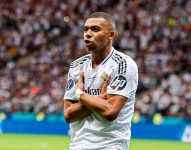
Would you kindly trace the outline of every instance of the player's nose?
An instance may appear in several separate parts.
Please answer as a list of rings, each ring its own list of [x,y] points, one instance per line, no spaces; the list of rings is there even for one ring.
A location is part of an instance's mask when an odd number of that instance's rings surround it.
[[[91,30],[88,30],[85,34],[85,35],[87,38],[91,38],[92,36]]]

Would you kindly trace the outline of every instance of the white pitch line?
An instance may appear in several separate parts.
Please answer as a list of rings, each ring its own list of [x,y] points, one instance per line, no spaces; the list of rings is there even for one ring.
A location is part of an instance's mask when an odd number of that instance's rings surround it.
[[[12,148],[17,149],[44,149],[48,147],[48,143],[40,143],[37,145],[28,145],[30,144],[26,145],[27,144],[23,145],[6,145],[1,143],[0,146],[0,150],[1,148],[8,149]]]

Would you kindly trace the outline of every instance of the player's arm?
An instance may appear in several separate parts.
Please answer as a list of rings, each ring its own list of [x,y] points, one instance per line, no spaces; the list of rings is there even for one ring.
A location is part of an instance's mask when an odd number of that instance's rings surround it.
[[[80,102],[79,102],[72,100],[64,100],[64,116],[66,120],[67,123],[71,123],[82,119],[86,117],[92,113],[92,111],[91,111],[87,108]]]
[[[127,101],[128,99],[126,97],[119,95],[115,95],[107,94],[108,98],[107,100],[101,99],[103,98],[95,97],[93,96],[83,92],[80,97],[80,99],[81,103],[85,106],[90,110],[93,112],[94,112],[105,118],[106,120],[111,121],[115,120],[123,107]]]
[[[64,100],[64,116],[67,123],[71,123],[82,119],[86,117],[92,113],[92,111],[91,111],[85,107],[82,103],[75,100],[72,95],[73,90],[75,83],[73,79],[69,79],[67,84],[68,88],[67,89],[69,90],[65,92],[67,93],[66,94],[68,93],[66,92],[71,92],[67,95],[71,96],[71,99],[69,99],[70,97],[68,99]],[[79,85],[77,82],[79,89],[80,87],[83,91],[84,85],[82,84]],[[82,82],[83,84],[83,81]]]
[[[64,116],[67,122],[67,123],[71,123],[82,119],[88,116],[93,112],[86,107],[80,102],[72,100],[64,100]],[[104,84],[101,91],[100,95],[97,97],[104,99],[106,99],[107,95],[106,93],[107,89],[107,85],[108,86],[110,81],[110,77],[109,77]],[[83,90],[83,76],[80,76],[80,78],[76,86]]]
[[[81,92],[80,98],[81,104],[82,104],[87,108],[93,112],[97,113],[98,114],[103,117],[109,121],[112,121],[116,119],[119,113],[125,104],[127,100],[127,98],[123,96],[117,95],[115,95],[107,94],[106,98],[108,100],[105,100],[105,98],[101,97],[96,97],[83,92],[82,94]],[[74,94],[77,89],[84,89],[82,88],[83,82],[82,83],[83,78],[83,72],[81,72],[79,81],[78,82],[75,87],[74,92]],[[105,84],[106,85],[108,86],[110,81],[111,76],[109,75]],[[105,92],[106,94],[106,91]]]

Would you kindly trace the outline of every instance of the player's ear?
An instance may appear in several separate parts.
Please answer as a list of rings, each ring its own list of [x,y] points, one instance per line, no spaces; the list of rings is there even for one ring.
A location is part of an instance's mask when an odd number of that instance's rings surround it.
[[[109,40],[113,40],[115,35],[115,31],[113,30],[111,30],[109,34]]]

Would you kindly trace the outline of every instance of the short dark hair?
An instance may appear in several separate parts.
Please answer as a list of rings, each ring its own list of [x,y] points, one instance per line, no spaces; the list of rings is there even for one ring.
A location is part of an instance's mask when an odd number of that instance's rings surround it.
[[[95,18],[102,18],[105,19],[111,26],[113,31],[114,29],[115,31],[115,22],[113,18],[110,14],[103,12],[96,12],[92,14],[86,19]]]

